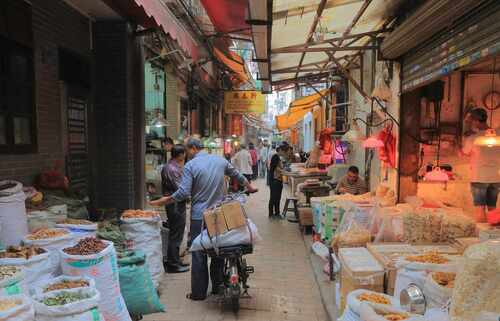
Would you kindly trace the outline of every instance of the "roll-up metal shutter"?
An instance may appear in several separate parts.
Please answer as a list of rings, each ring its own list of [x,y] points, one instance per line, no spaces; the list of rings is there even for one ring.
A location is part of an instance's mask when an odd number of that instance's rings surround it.
[[[390,34],[386,37],[381,45],[381,53],[385,59],[396,59],[430,38],[437,33],[450,25],[463,14],[471,11],[482,3],[489,0],[428,0],[398,27]]]
[[[464,16],[451,28],[446,29],[435,36],[426,43],[406,54],[402,60],[402,92],[407,92],[448,74],[453,71],[476,62],[482,58],[492,55],[500,51],[500,1],[496,0],[486,3]]]

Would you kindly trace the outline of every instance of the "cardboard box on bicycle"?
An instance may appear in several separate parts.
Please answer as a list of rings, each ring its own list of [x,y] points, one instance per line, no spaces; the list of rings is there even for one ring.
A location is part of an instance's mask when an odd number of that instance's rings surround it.
[[[205,223],[209,234],[211,237],[222,234],[230,230],[236,229],[246,225],[246,218],[244,214],[240,203],[235,201],[226,203],[219,207],[213,210],[209,210],[205,211],[204,216]]]

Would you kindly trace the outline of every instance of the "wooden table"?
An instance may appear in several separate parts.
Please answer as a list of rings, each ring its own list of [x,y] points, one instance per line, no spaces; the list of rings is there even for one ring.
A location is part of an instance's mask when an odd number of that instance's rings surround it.
[[[314,194],[328,195],[328,194],[331,189],[328,185],[303,185],[302,187],[302,191],[306,197],[306,204],[310,206],[310,199],[316,195]]]
[[[330,175],[328,177],[328,173],[325,169],[325,171],[321,171],[308,173],[306,174],[302,174],[299,172],[294,172],[284,171],[283,175],[288,177],[290,181],[290,185],[289,183],[291,195],[295,196],[296,192],[297,185],[304,182],[309,179],[317,179],[321,181],[326,181],[331,179]]]

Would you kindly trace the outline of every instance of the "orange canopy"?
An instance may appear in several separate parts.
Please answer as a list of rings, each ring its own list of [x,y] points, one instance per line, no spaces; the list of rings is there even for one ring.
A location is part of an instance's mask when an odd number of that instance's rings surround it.
[[[319,92],[322,94],[318,93],[311,95],[299,98],[293,101],[290,105],[288,111],[284,114],[276,116],[276,125],[279,130],[284,130],[289,128],[293,126],[302,119],[308,112],[312,111],[314,107],[319,105],[319,101],[321,100],[324,95],[328,94],[330,89],[325,89]]]
[[[229,50],[229,56],[228,56],[220,50],[214,47],[214,54],[220,62],[224,64],[230,70],[235,74],[236,82],[240,84],[248,81],[249,77],[247,72],[245,68],[245,64],[242,58],[237,54]]]

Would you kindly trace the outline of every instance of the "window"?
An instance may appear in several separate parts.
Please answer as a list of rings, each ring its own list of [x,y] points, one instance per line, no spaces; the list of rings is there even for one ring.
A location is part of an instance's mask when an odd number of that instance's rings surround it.
[[[1,0],[0,5],[0,27],[0,154],[28,153],[36,151],[36,125],[34,91],[34,67],[32,43],[31,12],[31,6],[25,2],[12,0]]]

